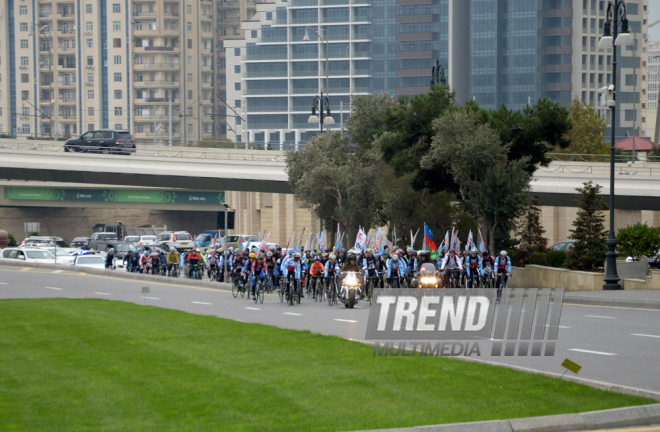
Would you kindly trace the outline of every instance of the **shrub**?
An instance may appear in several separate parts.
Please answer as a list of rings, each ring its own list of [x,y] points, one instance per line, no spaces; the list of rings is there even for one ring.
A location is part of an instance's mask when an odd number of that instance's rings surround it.
[[[519,262],[520,258],[520,255],[518,251],[514,249],[504,249],[506,250],[509,257],[512,265],[519,266],[524,265]],[[496,257],[499,255],[499,251],[495,251],[495,252],[491,254]]]
[[[529,259],[529,264],[546,266],[547,261],[547,255],[546,253],[536,252],[531,255]]]
[[[624,256],[634,256],[638,257],[644,255],[648,257],[655,256],[660,247],[660,228],[650,227],[646,224],[638,223],[619,230],[616,236],[617,244],[617,250]]]
[[[560,251],[550,250],[546,255],[546,265],[552,267],[559,268],[564,267],[567,257],[567,253],[564,251]]]
[[[0,134],[0,138],[11,138],[13,137],[9,134]]]
[[[18,245],[17,241],[16,240],[12,234],[8,234],[9,244],[8,242],[8,247],[17,247]]]
[[[36,232],[31,232],[28,237],[37,236],[39,236],[39,233],[35,231]]]

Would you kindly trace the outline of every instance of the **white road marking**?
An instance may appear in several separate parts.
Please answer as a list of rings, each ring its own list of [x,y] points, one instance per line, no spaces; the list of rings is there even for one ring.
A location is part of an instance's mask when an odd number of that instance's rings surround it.
[[[287,312],[286,312],[282,314],[289,315],[298,316],[302,316],[302,314]]]
[[[583,315],[586,317],[596,318],[609,319],[618,319],[615,317],[602,316],[590,315]]]
[[[2,282],[0,282],[0,285],[8,285],[8,283]]]
[[[250,307],[245,307],[245,309],[252,310],[256,310],[258,311],[262,309]]]
[[[559,328],[566,329],[570,329],[570,327],[564,326],[556,326]],[[551,326],[547,324],[546,327],[550,327]]]
[[[588,350],[578,349],[569,349],[567,350],[572,351],[586,353],[601,355],[610,356],[615,356],[618,354],[612,353],[601,352]]]
[[[632,334],[630,335],[636,336],[647,337],[656,338],[660,338],[660,335],[656,335],[640,334]]]
[[[53,271],[52,273],[61,273],[65,270],[55,270],[57,271]]]
[[[192,301],[193,304],[208,305],[212,305],[212,303],[202,302]]]
[[[45,289],[56,290],[60,291],[64,289],[61,288],[53,287],[44,287]]]
[[[352,323],[356,323],[359,322],[354,320],[338,319],[334,319],[335,321],[344,322]]]
[[[158,300],[161,298],[149,297],[146,296],[142,298],[144,298],[145,299]]]
[[[101,295],[111,296],[111,294],[110,293],[94,292],[94,294]]]

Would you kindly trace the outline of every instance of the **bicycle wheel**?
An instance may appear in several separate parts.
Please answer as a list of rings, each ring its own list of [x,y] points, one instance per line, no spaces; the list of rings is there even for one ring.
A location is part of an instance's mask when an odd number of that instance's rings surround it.
[[[288,302],[289,306],[293,306],[294,304],[294,283],[291,281],[289,281],[288,288]]]
[[[280,286],[280,288],[278,292],[278,295],[281,303],[283,303],[284,299],[284,288],[281,283]]]
[[[258,298],[261,290],[261,283],[260,281],[256,283],[255,289],[254,302],[256,303],[258,302]]]
[[[237,281],[235,277],[232,284],[232,293],[234,298],[237,298],[239,291],[238,281]]]
[[[327,291],[327,298],[329,306],[333,306],[334,284],[332,281],[328,284]]]
[[[302,287],[298,287],[300,288],[296,289],[296,300],[299,305],[301,301],[301,299]],[[309,294],[308,295],[309,297]]]
[[[240,279],[239,280],[240,291],[241,297],[244,297],[246,293],[247,289],[246,290],[246,285],[241,279],[243,279],[239,276]]]
[[[257,293],[257,296],[261,304],[263,303],[265,294],[262,285],[259,285]]]
[[[375,282],[374,282],[373,278],[370,278],[370,280],[367,286],[367,293],[369,300],[370,305],[374,304],[373,303],[373,291]]]

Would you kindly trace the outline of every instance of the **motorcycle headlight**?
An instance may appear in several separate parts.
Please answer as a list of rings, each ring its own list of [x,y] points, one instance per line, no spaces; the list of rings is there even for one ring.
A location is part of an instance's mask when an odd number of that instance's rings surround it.
[[[346,278],[346,284],[349,285],[354,286],[352,285],[357,285],[357,279],[354,273],[349,273]]]
[[[421,280],[423,284],[433,284],[437,283],[437,279],[434,277],[422,277]]]

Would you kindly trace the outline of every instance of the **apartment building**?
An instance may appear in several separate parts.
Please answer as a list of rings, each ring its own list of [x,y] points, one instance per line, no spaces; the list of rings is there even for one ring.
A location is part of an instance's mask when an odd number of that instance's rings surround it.
[[[129,128],[139,141],[168,143],[171,137],[174,144],[196,141],[204,137],[224,135],[225,62],[222,41],[228,37],[241,37],[240,22],[254,12],[254,0],[19,0],[5,0],[4,13],[0,12],[0,132],[20,136],[73,136],[90,129],[105,128]]]
[[[649,43],[648,49],[646,54],[645,63],[646,68],[643,74],[646,79],[642,81],[643,91],[642,100],[641,133],[642,136],[652,140],[657,140],[658,138],[655,133],[656,127],[659,117],[660,111],[658,107],[658,100],[660,93],[660,42],[655,41]]]

